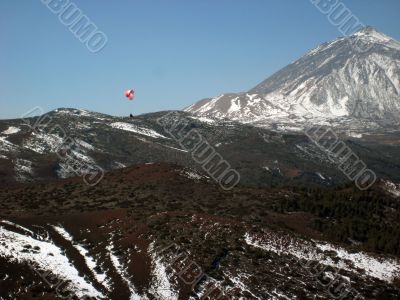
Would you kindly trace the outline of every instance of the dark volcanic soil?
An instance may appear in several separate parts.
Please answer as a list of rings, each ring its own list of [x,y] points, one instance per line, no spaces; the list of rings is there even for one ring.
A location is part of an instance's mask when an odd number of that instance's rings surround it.
[[[80,177],[46,183],[34,183],[3,189],[0,194],[0,228],[37,240],[50,241],[62,250],[64,254],[83,278],[108,299],[131,299],[133,286],[136,294],[146,299],[199,299],[207,286],[213,282],[221,291],[214,291],[209,299],[284,299],[283,294],[290,298],[305,299],[328,299],[332,297],[327,288],[322,285],[302,266],[293,262],[291,256],[270,252],[251,246],[243,237],[250,235],[262,239],[267,236],[271,239],[288,239],[288,246],[294,241],[298,243],[312,243],[310,239],[329,240],[322,232],[315,229],[312,225],[317,216],[308,212],[280,212],[273,208],[284,199],[295,199],[301,191],[290,189],[261,189],[239,188],[226,192],[207,179],[194,180],[185,176],[185,170],[175,165],[155,163],[109,172],[99,184],[93,187],[86,186]],[[26,263],[17,262],[0,256],[0,299],[62,299],[56,288],[48,284]],[[349,278],[352,286],[367,299],[399,299],[400,291],[396,284],[360,275],[348,270],[339,270],[340,274]],[[187,284],[178,272],[190,262],[199,266],[208,277],[195,284]],[[166,278],[170,283],[170,287],[156,275],[162,264],[166,267]],[[176,250],[171,245],[178,248],[178,254],[185,256],[185,263],[175,259]],[[96,269],[91,269],[87,261],[88,256],[96,260]],[[44,249],[32,249],[26,244],[26,251],[33,254]],[[106,282],[100,282],[98,274],[105,274]],[[60,232],[60,228],[69,234],[71,241]],[[1,242],[2,237],[0,232],[0,247],[12,247]],[[354,299],[350,295],[342,299]],[[86,256],[82,254],[82,247],[86,252]],[[176,294],[169,294],[173,290]]]

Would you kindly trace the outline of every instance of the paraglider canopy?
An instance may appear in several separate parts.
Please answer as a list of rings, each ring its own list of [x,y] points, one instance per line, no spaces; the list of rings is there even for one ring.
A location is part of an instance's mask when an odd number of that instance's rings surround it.
[[[125,98],[126,96],[129,100],[133,100],[133,99],[135,95],[135,91],[132,89],[128,90],[126,90],[125,93]]]

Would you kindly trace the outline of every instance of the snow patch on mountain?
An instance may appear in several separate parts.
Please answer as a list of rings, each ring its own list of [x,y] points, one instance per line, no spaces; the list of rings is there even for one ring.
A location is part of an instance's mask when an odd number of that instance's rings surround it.
[[[125,284],[127,285],[130,292],[130,300],[134,300],[147,299],[147,297],[143,297],[143,298],[138,294],[127,271],[127,267],[122,264],[119,257],[116,256],[114,252],[114,248],[115,248],[114,244],[111,240],[109,245],[107,247],[107,251],[113,266],[122,279]]]
[[[84,141],[79,139],[75,139],[75,140],[79,145],[88,150],[94,151],[95,149],[92,145]]]
[[[369,276],[385,281],[390,282],[400,276],[400,262],[396,260],[382,257],[374,257],[363,252],[351,253],[343,248],[326,243],[316,241],[312,243],[304,240],[296,239],[285,235],[280,236],[271,232],[269,232],[262,236],[255,236],[247,233],[244,237],[247,244],[264,250],[269,252],[273,252],[279,255],[292,255],[299,259],[318,261],[323,264],[331,266],[340,269],[345,269],[352,272],[358,273],[360,269],[364,271]],[[328,256],[328,252],[333,252],[335,257]]]
[[[19,225],[13,222],[6,220],[0,220],[0,224],[1,223],[15,227],[15,228],[23,231],[33,237],[34,235],[34,233],[30,230],[25,227]]]
[[[31,179],[33,174],[34,174],[32,166],[32,162],[24,159],[16,159],[15,162],[14,166],[14,170],[16,175],[16,179],[19,181],[25,181]]]
[[[149,247],[148,251],[153,261],[152,274],[153,281],[151,286],[149,290],[157,299],[164,300],[176,300],[180,297],[177,292],[173,287],[172,282],[171,284],[171,279],[167,272],[167,268],[162,261],[161,257],[155,252],[154,246],[154,242],[152,242]]]
[[[216,122],[216,120],[204,117],[202,117],[190,116],[190,120],[191,119],[197,120],[204,123],[212,124],[215,124]]]
[[[95,163],[94,159],[86,155],[81,152],[74,150],[71,151],[72,155],[71,156],[78,160],[87,164],[95,164]]]
[[[384,189],[388,192],[396,197],[400,197],[400,185],[398,182],[397,184],[389,180],[382,180]]]
[[[131,132],[147,136],[154,138],[158,138],[169,139],[163,135],[162,135],[151,129],[140,127],[136,125],[128,123],[120,122],[115,122],[110,124],[110,126],[114,128]]]
[[[14,134],[20,132],[21,129],[13,126],[10,126],[7,130],[3,131],[2,134],[9,135]]]
[[[353,36],[365,41],[365,42],[372,43],[377,43],[385,45],[390,48],[393,48],[397,50],[400,50],[400,42],[399,42],[388,36],[382,33],[375,30],[375,29],[371,27],[367,27],[362,30],[358,32],[354,33],[354,35]]]
[[[87,266],[90,270],[96,279],[98,283],[102,284],[106,289],[110,291],[111,289],[110,283],[108,277],[107,279],[107,274],[104,273],[100,274],[96,272],[96,269],[99,265],[97,261],[96,261],[94,257],[90,256],[89,251],[87,250],[81,245],[75,242],[73,238],[63,227],[59,226],[53,226],[54,230],[62,236],[65,240],[70,242],[73,246],[82,256],[85,260]]]
[[[124,164],[120,162],[116,161],[114,162],[113,163],[113,168],[118,169],[126,168],[127,166]]]
[[[365,271],[367,275],[386,281],[391,282],[395,278],[397,278],[400,274],[400,266],[399,262],[391,259],[377,258],[371,256],[362,252],[355,253],[351,253],[344,249],[327,243],[316,243],[317,248],[323,251],[332,251],[336,253],[336,257],[346,262],[346,269],[351,270],[360,269]],[[325,260],[324,261],[330,262],[331,261]]]
[[[182,175],[190,179],[197,180],[204,179],[202,178],[207,178],[207,176],[202,175],[195,172],[191,170],[183,170],[179,173]]]
[[[7,140],[6,137],[4,137],[0,136],[0,151],[9,152],[15,152],[18,148],[19,147],[15,145]]]
[[[0,256],[9,260],[9,261],[21,263],[27,263],[39,273],[50,272],[65,282],[68,282],[67,286],[68,290],[72,290],[80,299],[88,296],[98,299],[105,299],[104,295],[100,292],[91,284],[86,281],[63,253],[61,249],[52,242],[48,241],[39,241],[29,236],[23,235],[6,229],[2,226],[0,226]],[[27,251],[25,246],[29,245],[31,250]]]
[[[59,136],[55,134],[39,133],[37,133],[33,132],[30,137],[30,138],[25,141],[23,145],[24,148],[29,149],[40,154],[50,153],[58,151],[63,144],[63,139]]]
[[[357,138],[358,139],[363,137],[363,134],[362,133],[358,133],[349,131],[348,133],[347,131],[347,136],[354,138]]]
[[[178,151],[187,153],[188,151],[189,150],[185,150],[169,146],[160,144],[158,144],[164,147]]]

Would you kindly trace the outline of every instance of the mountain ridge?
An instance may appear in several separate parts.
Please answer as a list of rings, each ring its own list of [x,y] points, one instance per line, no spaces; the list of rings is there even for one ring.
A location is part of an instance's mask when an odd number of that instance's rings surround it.
[[[185,108],[184,111],[207,117],[225,118],[245,123],[264,125],[270,125],[274,123],[285,123],[303,126],[310,119],[315,123],[322,123],[328,120],[338,120],[342,118],[348,118],[352,120],[363,120],[373,127],[375,121],[379,125],[398,125],[400,109],[400,43],[370,27],[367,27],[349,37],[341,37],[331,42],[322,44],[272,75],[247,92],[232,94],[223,94],[217,97],[204,99]],[[369,47],[368,51],[361,53],[354,47],[356,43],[361,43]],[[362,128],[365,124],[356,127]]]

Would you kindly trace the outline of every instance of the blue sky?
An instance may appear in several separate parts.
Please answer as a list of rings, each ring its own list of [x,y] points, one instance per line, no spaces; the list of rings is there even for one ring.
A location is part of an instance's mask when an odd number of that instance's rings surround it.
[[[97,53],[91,53],[59,20],[40,0],[1,0],[0,5],[0,119],[18,117],[35,106],[40,106],[46,111],[61,107],[82,108],[114,115],[125,115],[172,109],[181,109],[201,99],[227,92],[236,92],[248,90],[281,68],[323,42],[331,40],[341,35],[337,28],[307,0],[169,0],[73,1],[109,38],[105,48]],[[400,40],[400,0],[353,0],[344,2],[360,20],[395,38]],[[134,102],[126,101],[123,96],[124,89],[135,88],[137,95]]]

